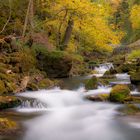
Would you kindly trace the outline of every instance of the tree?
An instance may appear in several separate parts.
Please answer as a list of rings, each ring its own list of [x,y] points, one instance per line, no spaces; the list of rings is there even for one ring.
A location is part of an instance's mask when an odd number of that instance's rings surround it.
[[[55,44],[59,47],[57,48],[65,49],[69,48],[71,46],[78,48],[80,48],[82,44],[83,47],[83,48],[88,46],[91,50],[99,48],[110,48],[111,44],[115,44],[118,43],[122,36],[122,32],[115,32],[109,27],[108,18],[111,16],[110,13],[111,6],[110,8],[108,4],[102,3],[104,4],[95,3],[97,2],[92,2],[89,0],[57,0],[52,2],[48,0],[48,5],[46,9],[47,15],[51,15],[50,16],[46,16],[46,22],[45,26],[51,30],[52,32],[56,31],[56,34],[52,34],[53,40],[56,40]],[[78,46],[75,46],[75,42],[76,44]],[[85,46],[83,46],[84,43]],[[107,35],[105,34],[108,33]]]

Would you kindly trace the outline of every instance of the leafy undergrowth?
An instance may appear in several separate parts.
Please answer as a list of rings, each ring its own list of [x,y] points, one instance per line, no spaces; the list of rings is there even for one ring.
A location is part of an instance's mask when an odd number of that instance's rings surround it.
[[[4,134],[8,135],[7,134],[15,133],[19,128],[18,124],[15,122],[6,118],[0,118],[0,134],[4,135]]]

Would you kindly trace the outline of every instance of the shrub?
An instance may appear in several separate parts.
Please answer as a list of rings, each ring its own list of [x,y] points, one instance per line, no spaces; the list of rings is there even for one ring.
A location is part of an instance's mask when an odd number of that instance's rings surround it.
[[[140,58],[140,48],[139,50],[135,50],[131,52],[132,53],[128,55],[130,56],[128,56],[130,60],[131,59]]]

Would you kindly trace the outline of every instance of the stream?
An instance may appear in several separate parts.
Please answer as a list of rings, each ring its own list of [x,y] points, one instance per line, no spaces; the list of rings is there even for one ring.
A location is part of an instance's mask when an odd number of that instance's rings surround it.
[[[85,100],[85,96],[89,95],[105,93],[109,93],[111,89],[111,84],[130,84],[130,79],[129,75],[125,74],[117,74],[116,76],[117,80],[112,82],[109,86],[103,87],[105,86],[99,86],[98,89],[86,91],[84,87],[84,81],[92,76],[79,77],[75,77],[67,79],[63,79],[64,82],[63,89],[56,87],[52,89],[47,90],[43,90],[32,92],[25,92],[18,95],[23,98],[23,102],[21,106],[7,111],[5,112],[12,112],[10,117],[20,122],[23,127],[23,131],[20,135],[12,136],[14,137],[2,136],[1,135],[0,140],[140,140],[140,123],[133,123],[129,122],[127,123],[121,119],[120,115],[116,110],[122,105],[105,102],[93,102],[86,99]],[[102,65],[96,69],[99,73],[95,76],[102,76],[106,70],[110,69],[113,65]],[[136,91],[132,91],[133,95]],[[13,116],[12,114],[17,114]]]

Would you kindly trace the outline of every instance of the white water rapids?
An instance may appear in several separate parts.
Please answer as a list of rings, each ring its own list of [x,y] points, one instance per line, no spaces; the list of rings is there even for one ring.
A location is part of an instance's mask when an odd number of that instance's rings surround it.
[[[46,113],[40,117],[34,119],[30,121],[25,123],[25,125],[28,129],[28,130],[23,140],[72,140],[70,139],[77,140],[94,140],[92,139],[99,140],[111,140],[115,139],[118,140],[122,139],[122,135],[116,135],[116,130],[111,127],[116,124],[112,119],[116,113],[115,108],[119,106],[107,103],[94,103],[83,99],[82,97],[83,91],[80,89],[76,91],[64,90],[58,89],[60,88],[54,88],[56,89],[49,90],[45,90],[34,92],[28,93],[30,92],[23,93],[22,96],[36,98],[34,99],[40,100],[39,101],[47,104],[47,108],[41,108],[40,111],[46,111]],[[23,112],[27,111],[27,108],[20,108],[16,109],[19,111],[23,111]],[[29,112],[35,111],[35,108],[28,108],[28,112],[31,111]],[[99,133],[101,132],[102,134]]]
[[[31,101],[27,101],[23,103],[24,105],[16,109],[16,111],[29,114],[33,112],[42,112],[41,115],[33,119],[24,122],[24,126],[28,129],[22,139],[23,140],[131,140],[133,139],[134,131],[132,136],[132,130],[129,130],[129,126],[123,125],[116,120],[115,117],[117,113],[116,109],[120,106],[119,105],[108,103],[92,102],[85,99],[84,98],[85,95],[89,95],[105,93],[110,93],[111,88],[110,86],[104,87],[102,86],[98,87],[98,89],[86,91],[83,86],[82,86],[77,89],[71,90],[65,89],[55,88],[48,90],[42,90],[34,92],[26,92],[18,95],[20,96],[36,100],[31,107],[30,102]],[[108,67],[101,66],[98,71],[100,76],[106,71]],[[127,75],[116,75],[119,80],[128,80]],[[134,140],[139,140],[139,134]],[[105,70],[100,70],[103,68]]]

